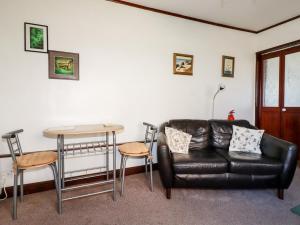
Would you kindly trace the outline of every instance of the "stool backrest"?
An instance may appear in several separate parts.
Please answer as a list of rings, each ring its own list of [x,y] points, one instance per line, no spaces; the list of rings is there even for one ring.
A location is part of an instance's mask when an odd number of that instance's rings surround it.
[[[15,163],[16,161],[16,157],[17,155],[21,155],[23,154],[21,146],[18,135],[19,133],[23,132],[23,129],[19,129],[19,130],[12,131],[7,133],[2,136],[2,138],[7,140],[7,142],[12,158]]]
[[[147,126],[146,127],[145,137],[144,144],[147,145],[147,143],[150,143],[149,148],[149,150],[152,156],[152,152],[153,144],[156,134],[158,130],[159,129],[155,126],[149,123],[145,122],[143,122],[143,125]]]

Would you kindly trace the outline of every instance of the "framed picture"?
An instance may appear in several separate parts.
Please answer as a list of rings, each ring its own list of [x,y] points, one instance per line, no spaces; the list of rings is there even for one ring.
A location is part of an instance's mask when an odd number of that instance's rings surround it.
[[[57,51],[53,51],[49,50],[48,60],[49,68],[49,78],[52,79],[60,79],[75,80],[79,80],[79,54],[77,53],[73,53]]]
[[[234,77],[234,70],[235,58],[230,56],[223,56],[222,59],[222,76],[225,77]]]
[[[174,74],[185,75],[193,75],[193,55],[182,54],[178,53],[174,53],[173,56],[173,72]]]
[[[24,23],[24,37],[25,47],[25,51],[35,52],[46,53],[48,52],[48,26],[35,24],[29,23]]]

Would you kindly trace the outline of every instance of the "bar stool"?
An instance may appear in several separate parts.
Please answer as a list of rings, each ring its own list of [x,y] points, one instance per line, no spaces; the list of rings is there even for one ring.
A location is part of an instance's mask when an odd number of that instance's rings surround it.
[[[12,218],[17,220],[17,200],[18,178],[20,174],[20,201],[23,202],[24,189],[23,187],[24,171],[28,169],[41,168],[41,167],[50,166],[53,172],[56,190],[56,192],[58,188],[57,183],[58,185],[57,177],[58,177],[56,165],[57,155],[55,152],[40,152],[27,154],[23,154],[20,142],[18,136],[19,132],[20,133],[24,131],[22,129],[10,132],[3,135],[2,138],[7,140],[7,143],[12,157],[13,163],[14,181],[13,196]]]
[[[129,157],[138,158],[145,158],[145,167],[146,177],[148,174],[148,163],[149,161],[150,169],[150,190],[153,191],[153,185],[152,166],[153,160],[152,151],[154,139],[157,132],[157,128],[153,125],[145,122],[142,123],[146,126],[146,130],[144,143],[135,142],[131,143],[124,144],[119,146],[119,151],[121,155],[120,175],[121,185],[121,194],[122,196],[124,192],[125,174],[126,162]],[[149,144],[148,146],[147,148],[147,144]]]

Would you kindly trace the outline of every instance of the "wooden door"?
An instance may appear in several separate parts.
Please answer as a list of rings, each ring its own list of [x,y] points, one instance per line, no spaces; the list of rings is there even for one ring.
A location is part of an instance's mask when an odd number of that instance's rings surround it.
[[[260,127],[264,129],[268,133],[276,137],[280,137],[281,116],[280,99],[280,56],[277,54],[269,54],[261,57],[261,88],[262,92],[261,93],[260,121]]]
[[[296,144],[300,147],[300,47],[297,47],[284,51],[284,55],[282,57],[282,63],[283,67],[282,72],[283,80],[282,101],[281,124],[281,137],[286,140],[287,140]],[[300,153],[297,158],[300,159]]]
[[[300,147],[300,46],[291,48],[266,54],[260,55],[258,58],[259,71],[258,82],[258,99],[259,103],[258,110],[258,126],[263,129],[265,129],[267,133],[294,143]],[[300,159],[300,153],[297,158]]]

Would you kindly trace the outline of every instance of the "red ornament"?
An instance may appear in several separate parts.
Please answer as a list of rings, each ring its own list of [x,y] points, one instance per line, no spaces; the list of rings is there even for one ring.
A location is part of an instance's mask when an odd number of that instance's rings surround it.
[[[231,110],[228,115],[228,120],[230,121],[234,121],[235,119],[234,115],[235,111],[233,110]]]

